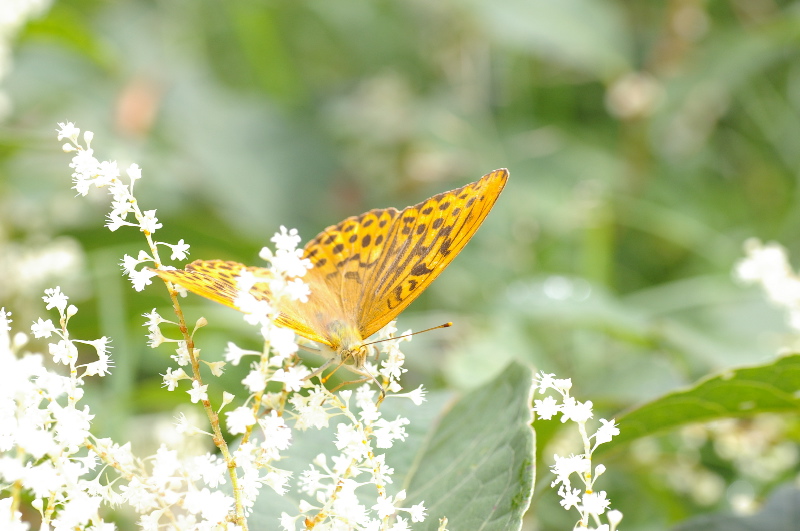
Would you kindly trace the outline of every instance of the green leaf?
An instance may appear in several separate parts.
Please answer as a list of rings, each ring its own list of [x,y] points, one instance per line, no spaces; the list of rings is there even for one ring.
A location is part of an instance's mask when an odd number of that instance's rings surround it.
[[[336,438],[336,427],[340,420],[332,418],[330,427],[321,429],[295,430],[292,445],[284,454],[284,458],[275,466],[293,472],[292,489],[284,496],[279,496],[270,489],[262,489],[252,515],[248,520],[251,529],[274,529],[282,511],[292,515],[298,514],[299,497],[295,495],[294,488],[302,471],[307,470],[313,459],[321,453],[329,456],[339,454],[334,445]],[[394,495],[402,489],[409,471],[426,440],[426,436],[445,410],[449,409],[452,399],[452,393],[446,392],[428,393],[426,402],[419,406],[414,406],[411,400],[387,398],[380,408],[385,419],[394,419],[398,415],[406,418],[411,422],[405,426],[408,437],[404,442],[396,442],[392,448],[385,450],[375,450],[376,455],[385,452],[387,465],[394,469],[393,483],[386,486],[388,495]],[[371,507],[375,502],[375,489],[369,490],[365,488],[357,491],[363,503]],[[371,501],[366,498],[372,496]]]
[[[720,418],[746,416],[764,412],[797,412],[800,408],[800,395],[797,391],[800,387],[800,354],[792,354],[781,357],[767,364],[725,371],[721,374],[702,380],[692,388],[671,393],[631,411],[617,419],[621,433],[611,443],[601,446],[598,450],[604,451],[644,436],[650,435],[693,422],[705,422]]]
[[[673,531],[783,531],[798,528],[798,505],[800,505],[800,490],[791,485],[786,485],[775,490],[759,512],[751,515],[742,516],[720,513],[693,518],[675,527]]]
[[[522,516],[530,504],[535,473],[534,450],[534,433],[531,427],[531,405],[532,372],[527,366],[513,362],[494,380],[464,397],[444,416],[420,455],[410,476],[408,505],[424,500],[429,516],[420,529],[436,530],[440,517],[447,517],[449,530],[513,530],[521,528]]]
[[[399,415],[411,420],[406,429],[409,438],[387,450],[386,464],[394,469],[393,483],[386,486],[388,495],[394,495],[401,489],[407,490],[406,508],[423,500],[429,513],[425,522],[413,525],[414,531],[438,528],[438,518],[447,516],[451,530],[511,530],[520,528],[523,514],[530,504],[534,478],[534,437],[530,414],[532,374],[529,368],[518,363],[513,363],[493,381],[463,397],[453,405],[451,393],[431,393],[424,404],[415,407],[409,400],[388,397],[381,407],[384,418],[393,419]],[[301,473],[318,454],[334,455],[338,453],[334,445],[337,420],[332,418],[331,427],[321,430],[296,431],[293,443],[277,466],[293,472],[292,487]],[[267,489],[263,489],[248,520],[251,529],[274,529],[281,512],[297,515],[299,499],[290,492],[282,497]],[[375,489],[362,488],[357,491],[364,504],[370,507],[375,503]],[[376,448],[376,455],[384,451]]]

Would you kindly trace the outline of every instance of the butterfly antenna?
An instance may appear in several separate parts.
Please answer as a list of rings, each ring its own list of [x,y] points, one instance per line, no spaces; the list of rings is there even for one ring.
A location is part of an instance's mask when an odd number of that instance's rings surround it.
[[[363,344],[363,346],[373,345],[374,344],[391,340],[395,340],[430,331],[438,329],[445,328],[452,326],[453,324],[452,322],[448,322],[431,328],[403,335],[379,340],[368,343]]]

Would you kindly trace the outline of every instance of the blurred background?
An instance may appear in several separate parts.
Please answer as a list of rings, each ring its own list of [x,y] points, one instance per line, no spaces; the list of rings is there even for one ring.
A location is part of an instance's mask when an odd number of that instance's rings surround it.
[[[574,382],[573,393],[606,418],[727,367],[764,362],[793,342],[782,313],[768,304],[758,290],[737,284],[731,273],[747,237],[779,241],[791,251],[799,250],[800,4],[767,0],[676,0],[652,2],[613,0],[275,1],[155,0],[1,0],[0,16],[0,304],[11,310],[20,330],[44,313],[42,289],[59,284],[81,311],[71,322],[74,337],[113,337],[115,375],[95,384],[96,432],[126,438],[183,399],[158,388],[171,350],[147,348],[142,314],[157,307],[165,317],[171,313],[165,290],[156,284],[136,294],[117,266],[124,254],[136,255],[145,242],[135,230],[103,228],[109,200],[102,190],[76,199],[55,122],[70,121],[95,133],[95,156],[144,169],[136,190],[142,209],[158,209],[161,241],[191,243],[191,259],[223,258],[258,265],[258,252],[280,225],[298,228],[305,242],[329,225],[372,208],[409,205],[474,180],[496,168],[508,167],[512,176],[494,210],[463,253],[400,318],[397,327],[419,329],[454,320],[455,327],[418,336],[407,347],[408,384],[468,392],[517,358]],[[623,456],[609,456],[604,487],[630,530],[664,529],[701,512],[749,511],[777,485],[797,475],[797,419],[761,417],[687,429],[665,437],[639,441]],[[190,321],[204,315],[212,324],[197,334],[206,359],[217,359],[228,340],[258,349],[257,337],[236,312],[192,296],[184,306]],[[537,422],[542,459],[528,529],[568,529],[574,521],[549,490],[548,459],[568,438]],[[134,428],[118,421],[134,414]]]

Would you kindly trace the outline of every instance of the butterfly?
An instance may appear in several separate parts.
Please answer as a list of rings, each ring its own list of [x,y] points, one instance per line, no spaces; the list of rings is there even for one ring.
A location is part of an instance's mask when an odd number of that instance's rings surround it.
[[[364,374],[364,365],[368,352],[365,340],[393,320],[447,267],[475,233],[493,207],[508,179],[508,170],[498,169],[463,187],[436,195],[416,205],[399,210],[393,208],[375,209],[328,227],[304,246],[303,256],[314,265],[302,279],[309,287],[311,292],[308,302],[279,300],[276,324],[287,327],[303,337],[326,346],[336,354],[329,361],[352,364],[357,372]],[[218,260],[199,260],[188,264],[184,270],[154,270],[160,277],[197,294],[235,309],[238,296],[237,277],[245,270],[259,277],[269,276],[268,269],[248,266],[235,262]],[[273,303],[265,283],[258,283],[249,291],[255,298]]]

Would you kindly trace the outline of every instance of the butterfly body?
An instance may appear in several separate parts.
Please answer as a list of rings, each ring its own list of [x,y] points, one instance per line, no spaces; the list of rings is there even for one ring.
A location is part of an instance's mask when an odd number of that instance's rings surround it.
[[[400,210],[394,208],[374,209],[326,228],[304,247],[303,257],[309,259],[313,266],[302,279],[311,290],[308,302],[285,300],[273,301],[266,283],[258,283],[249,291],[254,297],[277,305],[279,313],[275,323],[293,330],[299,335],[329,347],[341,363],[352,363],[356,369],[363,369],[368,350],[363,341],[391,321],[416,298],[452,261],[476,231],[496,201],[508,178],[508,171],[501,168],[466,186],[436,195],[416,205]],[[159,276],[215,301],[237,309],[235,301],[238,297],[237,278],[243,270],[268,280],[271,274],[270,270],[221,260],[199,261],[186,265],[185,270],[156,270]]]

